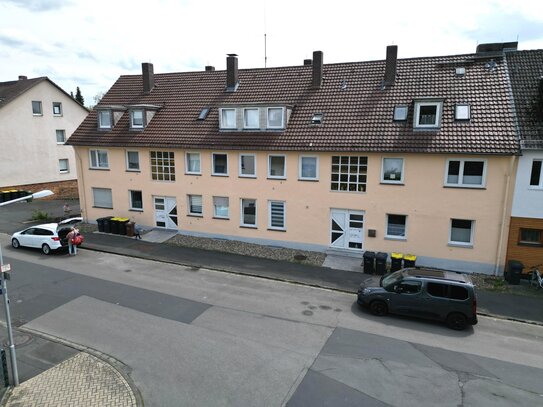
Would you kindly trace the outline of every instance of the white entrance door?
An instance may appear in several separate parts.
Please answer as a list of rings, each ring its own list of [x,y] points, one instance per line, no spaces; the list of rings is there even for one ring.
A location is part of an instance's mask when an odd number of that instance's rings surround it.
[[[156,226],[171,229],[178,229],[178,222],[177,209],[176,198],[168,197],[154,197],[155,218]]]
[[[330,234],[331,238],[330,243],[331,247],[347,249],[362,250],[363,246],[363,230],[364,212],[360,211],[337,209],[331,209],[331,227]]]

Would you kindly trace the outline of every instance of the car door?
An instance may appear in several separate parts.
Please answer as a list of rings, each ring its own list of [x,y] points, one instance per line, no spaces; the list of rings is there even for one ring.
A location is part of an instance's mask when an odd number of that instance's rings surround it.
[[[394,292],[390,297],[390,307],[392,312],[405,315],[416,315],[420,312],[422,287],[421,281],[402,280],[395,288]]]

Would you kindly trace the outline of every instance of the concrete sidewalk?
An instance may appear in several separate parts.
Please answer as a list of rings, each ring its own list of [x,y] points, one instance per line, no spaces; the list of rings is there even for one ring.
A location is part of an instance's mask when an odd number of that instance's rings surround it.
[[[199,268],[206,268],[244,275],[248,275],[335,290],[356,294],[359,284],[372,276],[360,272],[323,267],[304,265],[286,261],[280,261],[207,250],[177,246],[165,243],[150,242],[118,235],[95,232],[86,234],[83,249],[87,249],[177,264]],[[543,325],[543,294],[538,296],[528,296],[488,291],[478,290],[478,314]]]

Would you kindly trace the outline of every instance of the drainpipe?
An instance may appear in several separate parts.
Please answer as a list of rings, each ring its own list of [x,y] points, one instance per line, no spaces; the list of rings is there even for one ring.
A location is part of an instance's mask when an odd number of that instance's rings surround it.
[[[82,165],[82,161],[81,157],[79,153],[79,149],[74,149],[75,153],[77,157],[78,173],[78,187],[80,194],[80,207],[82,216],[84,220],[88,223],[88,219],[86,218],[87,208],[86,194],[83,171],[82,170],[83,166]],[[81,199],[83,202],[84,208],[81,208]]]
[[[494,275],[497,276],[499,272],[500,261],[502,254],[503,240],[504,242],[505,235],[508,231],[505,230],[507,214],[507,209],[509,198],[509,193],[512,176],[512,173],[514,169],[514,165],[517,160],[517,156],[513,155],[510,160],[508,172],[506,176],[506,185],[504,194],[502,215],[500,232],[499,237],[496,260],[495,266]]]

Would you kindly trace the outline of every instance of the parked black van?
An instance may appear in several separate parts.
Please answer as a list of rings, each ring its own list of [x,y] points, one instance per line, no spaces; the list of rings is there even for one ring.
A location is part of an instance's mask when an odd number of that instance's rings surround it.
[[[444,321],[450,329],[461,330],[465,329],[468,324],[475,325],[477,321],[476,307],[477,303],[474,286],[469,276],[463,273],[421,268],[407,268],[382,276],[379,287],[366,286],[365,282],[358,287],[358,305],[367,306],[373,314],[381,316],[391,313]]]

